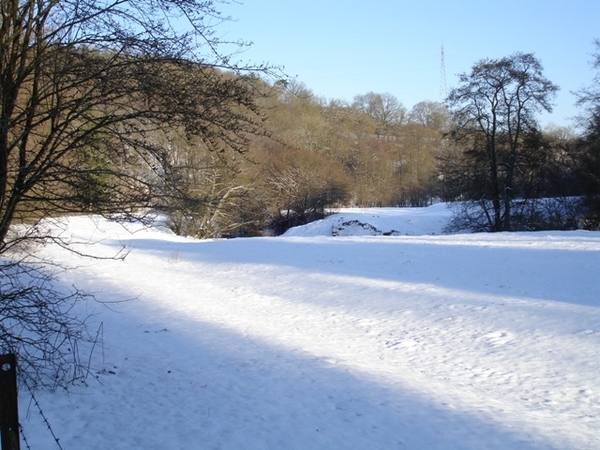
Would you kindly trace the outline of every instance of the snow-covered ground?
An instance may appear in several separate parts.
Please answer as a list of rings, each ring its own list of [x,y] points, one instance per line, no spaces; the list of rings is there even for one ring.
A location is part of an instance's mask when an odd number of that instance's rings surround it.
[[[46,247],[44,254],[75,268],[61,275],[60,281],[92,292],[108,305],[92,302],[81,306],[81,313],[91,314],[90,329],[100,331],[101,342],[95,347],[91,364],[94,376],[67,392],[37,392],[40,404],[64,450],[147,449],[309,450],[322,449],[600,449],[600,233],[585,231],[446,235],[440,233],[449,214],[442,204],[428,208],[344,210],[322,221],[294,229],[280,237],[199,241],[178,237],[161,228],[145,229],[129,224],[130,233],[117,223],[83,217],[69,219],[63,236],[93,244],[86,250],[97,255],[113,255],[123,244],[130,251],[125,261],[86,259],[55,246]],[[20,415],[25,434],[33,450],[58,448],[26,391],[20,393]]]

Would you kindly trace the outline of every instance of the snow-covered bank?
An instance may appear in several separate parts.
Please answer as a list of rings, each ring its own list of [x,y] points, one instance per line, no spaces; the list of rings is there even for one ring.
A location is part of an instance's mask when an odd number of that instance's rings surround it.
[[[569,232],[439,235],[448,212],[439,205],[420,209],[343,210],[323,221],[294,229],[282,237],[201,241],[186,239],[155,229],[127,233],[119,224],[72,217],[65,235],[97,241],[90,251],[107,256],[125,245],[131,251],[125,261],[87,260],[51,246],[44,253],[77,268],[64,274],[61,281],[92,291],[103,301],[132,300],[107,307],[92,303],[85,305],[93,329],[102,329],[102,343],[93,354],[94,379],[68,393],[38,393],[38,398],[64,449],[483,449],[590,449],[599,448],[600,408],[600,232]],[[25,393],[21,394],[21,421],[32,448],[51,448],[55,445]],[[380,231],[368,236],[360,222]]]
[[[442,234],[444,227],[448,221],[451,214],[445,203],[439,203],[426,208],[345,208],[339,209],[333,214],[323,220],[316,221],[307,225],[290,229],[285,236],[314,236],[318,235],[331,236],[343,236],[384,235],[388,236],[401,235],[425,235]]]

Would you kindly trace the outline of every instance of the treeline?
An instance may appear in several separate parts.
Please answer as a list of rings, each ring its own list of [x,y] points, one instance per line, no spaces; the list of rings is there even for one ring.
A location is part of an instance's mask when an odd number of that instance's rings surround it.
[[[303,84],[279,82],[269,85],[257,81],[261,86],[261,106],[266,115],[265,134],[251,137],[247,151],[243,157],[225,161],[201,146],[190,148],[178,148],[177,158],[173,160],[173,170],[180,172],[178,190],[188,194],[170,215],[175,231],[200,236],[231,235],[256,235],[266,230],[277,234],[292,226],[309,222],[323,217],[327,209],[342,206],[426,206],[442,194],[436,164],[448,145],[444,135],[449,125],[450,115],[444,105],[425,101],[409,111],[392,95],[371,93],[357,97],[353,104],[324,100],[315,96]]]
[[[135,132],[121,130],[115,135],[101,135],[52,168],[64,170],[63,183],[45,182],[36,187],[47,192],[39,202],[22,202],[20,211],[29,214],[55,208],[57,212],[96,212],[111,214],[148,207],[165,212],[175,233],[201,237],[253,236],[268,233],[279,234],[292,227],[323,218],[329,209],[339,207],[422,207],[437,201],[460,203],[453,226],[457,229],[488,230],[485,208],[475,207],[489,192],[487,152],[478,151],[477,142],[486,136],[472,135],[466,140],[457,133],[457,117],[445,103],[422,101],[409,110],[393,94],[372,92],[356,96],[351,103],[316,97],[305,85],[295,82],[266,82],[256,77],[245,78],[215,69],[172,66],[160,76],[180,88],[171,90],[172,97],[165,99],[163,86],[152,100],[168,103],[162,127],[135,128]],[[587,196],[591,200],[597,192],[597,127],[590,125],[581,136],[568,127],[530,128],[520,138],[519,164],[513,176],[511,199],[537,199]],[[595,225],[592,210],[580,222],[581,210],[563,201],[552,205],[551,221],[539,220],[517,229],[564,228]],[[199,82],[218,91],[185,89]],[[133,96],[121,93],[125,105],[142,101]],[[184,96],[190,110],[178,118],[183,100],[175,96]],[[117,160],[106,153],[116,144]],[[190,135],[188,127],[194,127],[198,134]],[[195,116],[195,108],[201,109],[203,116]],[[505,151],[499,142],[499,155]]]
[[[112,77],[103,83],[115,83],[87,100],[85,114],[95,113],[87,126],[68,133],[75,145],[48,164],[46,173],[18,203],[17,214],[26,220],[68,212],[127,213],[149,208],[165,213],[174,232],[201,238],[279,234],[292,227],[323,218],[331,207],[422,207],[437,201],[461,203],[453,224],[454,229],[495,230],[486,218],[490,190],[489,169],[485,140],[490,136],[460,124],[460,116],[445,103],[422,101],[409,110],[392,93],[368,93],[356,96],[351,103],[317,97],[303,83],[280,81],[269,83],[257,76],[243,76],[214,68],[177,63],[155,65],[155,61],[135,60],[79,49],[77,66],[97,67],[102,76],[107,68],[134,71],[120,74],[131,79],[129,86]],[[519,153],[512,172],[510,200],[576,197],[586,196],[589,208],[586,213],[569,203],[543,203],[550,211],[544,220],[537,216],[540,203],[522,202],[518,214],[529,214],[527,221],[506,229],[572,228],[579,226],[596,227],[594,199],[598,192],[598,120],[589,122],[581,136],[565,126],[539,130],[532,121],[519,137]],[[502,166],[511,159],[509,137],[498,130],[497,155]],[[60,113],[70,127],[71,104],[64,102]],[[67,98],[71,89],[82,87],[75,83],[59,93]],[[43,111],[44,119],[51,123],[56,112]],[[87,77],[81,85],[90,86]]]
[[[583,131],[577,134],[568,128],[540,129],[534,117],[539,111],[548,110],[557,87],[543,77],[541,65],[532,55],[517,54],[497,60],[482,60],[466,73],[444,103],[422,101],[409,110],[392,93],[362,93],[349,102],[319,98],[301,83],[273,77],[269,67],[235,66],[215,52],[213,62],[192,53],[190,35],[143,20],[144,32],[128,25],[129,10],[114,3],[79,1],[63,11],[51,2],[41,11],[32,0],[23,3],[6,1],[5,25],[0,30],[3,61],[0,79],[2,110],[0,133],[0,252],[12,242],[7,237],[11,223],[70,213],[127,214],[152,209],[165,213],[174,232],[199,237],[253,236],[268,232],[276,234],[324,216],[331,207],[426,206],[435,201],[460,202],[453,228],[494,231],[591,226],[597,221],[599,108],[598,79],[580,95]],[[585,198],[585,205],[544,205],[548,212],[536,218],[536,198]],[[190,19],[198,30],[208,29],[200,12]],[[164,0],[156,14],[172,14],[173,2]],[[72,29],[84,9],[86,27]],[[217,13],[212,6],[198,5],[212,15]],[[220,43],[217,39],[208,46],[213,51]]]
[[[244,157],[225,162],[201,147],[189,148],[177,153],[188,155],[173,165],[185,172],[179,179],[188,195],[170,216],[176,232],[201,236],[248,236],[269,232],[278,234],[289,228],[324,217],[328,209],[345,206],[362,207],[424,207],[436,201],[458,202],[462,209],[456,211],[453,229],[494,230],[494,224],[485,218],[489,212],[485,205],[490,199],[489,154],[485,149],[486,135],[472,130],[461,135],[457,115],[447,104],[424,101],[407,110],[397,98],[388,93],[370,93],[355,96],[353,103],[318,98],[304,84],[279,82],[268,84],[255,80],[260,86],[260,105],[265,114],[265,134],[251,137]],[[571,128],[554,126],[541,131],[532,119],[528,119],[531,126],[523,127],[518,138],[518,154],[510,154],[509,136],[498,130],[497,154],[500,177],[506,177],[507,162],[513,158],[511,186],[501,186],[511,203],[517,206],[508,214],[521,217],[505,228],[530,230],[556,228],[595,227],[597,207],[592,204],[598,193],[597,129],[591,123],[579,136]],[[585,205],[574,199],[588,199]]]

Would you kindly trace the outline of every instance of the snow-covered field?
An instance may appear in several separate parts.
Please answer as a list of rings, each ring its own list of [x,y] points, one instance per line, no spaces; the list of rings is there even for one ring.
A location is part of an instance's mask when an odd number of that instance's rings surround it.
[[[102,333],[91,359],[94,377],[66,392],[35,394],[64,450],[147,449],[307,450],[324,449],[600,449],[600,232],[557,232],[441,235],[448,213],[442,204],[427,208],[347,210],[279,237],[198,241],[175,236],[161,228],[144,229],[129,224],[130,233],[117,223],[83,217],[70,218],[63,234],[75,240],[96,243],[85,250],[97,255],[112,255],[123,245],[130,251],[125,261],[86,259],[51,245],[43,253],[74,268],[61,275],[60,281],[92,292],[108,305],[92,302],[81,306],[81,313],[92,314],[89,327]],[[58,448],[26,392],[20,392],[20,415],[25,434],[33,450]]]

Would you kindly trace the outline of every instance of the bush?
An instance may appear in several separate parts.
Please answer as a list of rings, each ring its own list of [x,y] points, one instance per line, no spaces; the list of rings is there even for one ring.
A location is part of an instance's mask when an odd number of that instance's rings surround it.
[[[30,387],[45,387],[54,389],[60,386],[65,387],[77,380],[85,378],[87,371],[79,354],[79,344],[94,341],[88,332],[85,318],[77,318],[72,312],[75,304],[88,297],[79,291],[64,292],[55,288],[53,275],[48,272],[48,267],[37,263],[33,263],[26,258],[18,260],[14,259],[2,258],[0,262],[0,352],[5,353],[14,353],[18,355],[19,379]]]
[[[511,229],[506,231],[570,230],[578,228],[583,209],[581,200],[576,197],[560,197],[556,198],[517,200],[511,202],[510,216]],[[477,232],[488,232],[493,231],[493,222],[491,216],[493,208],[490,201],[469,201],[452,203],[450,207],[453,209],[453,216],[445,231],[451,233],[464,231]]]

